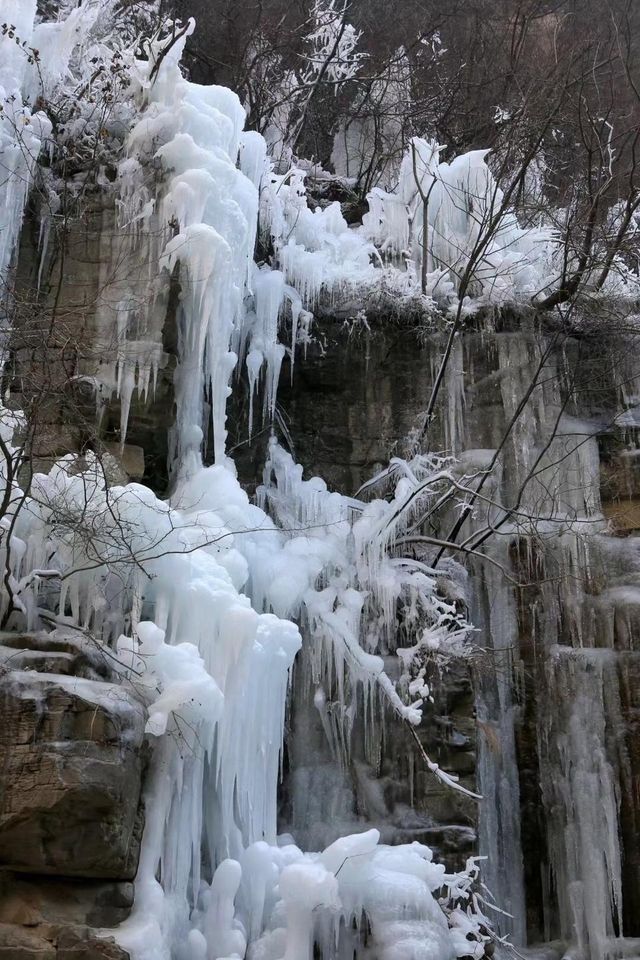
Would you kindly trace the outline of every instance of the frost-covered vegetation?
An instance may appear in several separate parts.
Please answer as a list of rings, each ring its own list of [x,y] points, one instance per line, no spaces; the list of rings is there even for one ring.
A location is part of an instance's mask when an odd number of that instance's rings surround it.
[[[398,155],[365,190],[366,212],[358,222],[347,222],[346,200],[326,200],[326,191],[354,191],[354,140],[338,120],[331,170],[297,155],[323,83],[342,93],[365,69],[359,34],[336,4],[315,0],[303,33],[304,67],[286,69],[268,48],[248,77],[245,107],[233,89],[190,81],[180,62],[197,25],[191,20],[161,22],[153,4],[135,5],[136,22],[116,0],[66,3],[39,16],[34,0],[6,0],[2,6],[0,244],[6,357],[21,335],[18,319],[29,309],[14,288],[11,268],[29,196],[38,213],[42,264],[53,232],[64,232],[96,193],[111,197],[117,213],[96,314],[98,366],[89,373],[79,360],[72,378],[90,382],[97,404],[95,428],[106,403],[120,401],[120,442],[125,443],[132,401],[152,398],[162,362],[165,317],[176,286],[177,364],[174,377],[176,413],[167,500],[140,484],[112,484],[101,451],[68,454],[43,474],[33,461],[33,445],[52,381],[42,376],[2,409],[2,626],[30,630],[63,626],[83,631],[113,651],[123,678],[148,705],[147,733],[155,745],[146,790],[146,821],[133,915],[115,933],[134,960],[250,958],[254,960],[306,960],[312,956],[388,960],[444,960],[485,956],[492,934],[473,859],[462,872],[447,873],[422,843],[386,847],[375,830],[340,839],[321,852],[301,851],[291,836],[277,837],[276,804],[289,675],[303,639],[311,647],[318,710],[330,690],[344,707],[342,720],[329,731],[335,754],[348,763],[349,732],[357,711],[364,711],[371,739],[386,710],[414,729],[431,694],[426,668],[468,654],[462,558],[481,554],[485,531],[456,544],[456,510],[468,514],[488,490],[486,463],[466,469],[428,448],[429,428],[442,377],[462,321],[480,308],[524,304],[549,308],[590,296],[638,299],[638,281],[628,243],[636,228],[636,196],[597,207],[588,246],[573,243],[571,205],[546,216],[514,188],[529,175],[533,159],[493,164],[485,149],[462,150],[448,159],[429,129],[407,132]],[[308,480],[274,436],[256,503],[249,502],[227,453],[227,401],[233,390],[250,392],[249,434],[258,420],[273,421],[281,366],[309,343],[319,314],[363,315],[379,299],[445,326],[448,339],[421,436],[425,450],[394,461],[355,498],[330,491],[319,477]],[[246,127],[261,84],[269,90],[261,121]],[[430,772],[454,790],[471,793],[424,754]],[[404,67],[373,101],[402,96]],[[443,540],[428,524],[437,515],[451,518],[454,534]],[[383,656],[398,656],[400,680],[389,678]],[[245,54],[250,59],[265,49],[266,38],[255,35]],[[54,309],[48,334],[38,327],[39,349],[60,325]],[[358,144],[371,144],[364,119]],[[499,524],[518,522],[511,510]]]

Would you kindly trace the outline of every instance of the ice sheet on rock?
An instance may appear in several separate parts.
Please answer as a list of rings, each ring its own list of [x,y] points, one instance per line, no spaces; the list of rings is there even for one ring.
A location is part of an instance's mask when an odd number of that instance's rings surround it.
[[[615,772],[607,755],[607,726],[613,717],[605,702],[615,696],[617,688],[616,667],[608,651],[583,651],[559,647],[548,663],[547,672],[554,708],[548,717],[541,760],[541,782],[546,808],[558,810],[558,817],[549,827],[549,853],[560,899],[561,934],[569,940],[576,940],[579,953],[591,960],[616,956],[615,936],[622,923],[622,882],[618,820],[620,800]]]
[[[118,129],[129,119],[129,104],[117,102],[104,114],[96,109],[89,92],[104,65],[101,61],[115,54],[122,64],[129,56],[125,41],[114,37],[112,0],[94,0],[84,4],[62,3],[57,5],[55,21],[47,21],[37,11],[37,4],[31,0],[5,0],[2,16],[7,29],[0,41],[2,52],[0,68],[0,154],[5,175],[0,190],[0,274],[3,278],[11,259],[29,191],[36,179],[38,157],[47,141],[50,157],[54,156],[56,146],[64,150],[70,141],[78,143],[97,137],[106,142],[118,143]],[[60,206],[58,190],[62,185],[51,166],[39,170],[39,197],[41,273],[52,221]],[[72,196],[78,191],[78,185],[70,175],[62,188]],[[53,128],[46,111],[55,112],[55,137],[51,136]],[[65,108],[71,100],[74,104],[73,117]],[[104,176],[98,173],[97,181],[105,186]]]
[[[134,714],[141,715],[143,708],[139,700],[128,691],[119,687],[114,683],[54,673],[33,670],[29,669],[22,670],[11,669],[9,682],[15,695],[24,700],[40,701],[43,696],[43,687],[56,687],[86,703],[99,708],[105,713],[124,716]]]
[[[30,64],[26,93],[32,103],[41,95],[49,99],[56,85],[66,77],[71,57],[87,38],[100,13],[100,4],[94,2],[70,9],[56,22],[40,22],[34,27],[31,45],[38,50],[39,58],[38,65]],[[80,55],[87,54],[81,51]]]
[[[248,960],[310,960],[315,944],[325,960],[355,956],[364,958],[371,955],[371,949],[386,960],[452,960],[456,954],[445,914],[431,892],[453,878],[444,876],[444,869],[431,863],[431,851],[419,844],[395,848],[380,846],[377,830],[344,838],[321,853],[303,853],[286,839],[276,847],[259,842],[248,848],[239,862],[225,861],[219,866],[211,886],[203,886],[194,921],[209,950],[209,956],[221,957],[220,948],[235,944],[239,956],[244,956],[242,940],[248,933]],[[370,945],[365,947],[361,934],[368,926]],[[209,925],[212,909],[217,921],[212,931]],[[466,939],[467,950],[473,943]]]
[[[16,29],[0,37],[0,158],[2,168],[2,177],[0,183],[0,282],[4,288],[7,282],[7,274],[22,224],[23,212],[27,201],[39,154],[52,129],[49,119],[43,112],[33,111],[28,99],[29,54],[22,44],[28,48],[32,43],[37,0],[5,0],[2,13],[3,21]]]

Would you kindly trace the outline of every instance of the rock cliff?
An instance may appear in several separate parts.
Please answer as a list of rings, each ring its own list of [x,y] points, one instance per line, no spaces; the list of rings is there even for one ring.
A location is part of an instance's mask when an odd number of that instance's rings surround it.
[[[144,706],[125,688],[103,652],[80,635],[57,630],[49,634],[24,635],[6,634],[0,638],[0,952],[4,960],[34,957],[118,960],[125,955],[114,943],[97,937],[98,929],[113,927],[126,918],[133,902],[133,881],[137,868],[144,815],[140,797],[144,766]]]

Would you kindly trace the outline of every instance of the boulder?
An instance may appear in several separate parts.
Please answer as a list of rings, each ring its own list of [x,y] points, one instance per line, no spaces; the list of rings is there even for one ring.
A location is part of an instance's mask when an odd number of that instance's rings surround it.
[[[134,886],[132,882],[93,881],[82,878],[68,878],[48,876],[37,876],[7,872],[0,875],[0,924],[14,924],[32,928],[85,927],[114,928],[129,916],[134,900]]]
[[[56,949],[53,943],[41,936],[38,932],[16,925],[0,924],[0,960],[56,960]]]
[[[140,805],[145,715],[143,706],[125,687],[114,683],[24,669],[7,671],[0,679],[0,867],[14,871],[100,879],[132,880],[136,872],[142,824]]]
[[[44,934],[39,930],[26,929],[18,925],[0,923],[0,960],[129,960],[129,954],[117,944],[113,938],[99,937],[92,931],[82,927],[59,930],[52,930]]]
[[[117,944],[113,938],[103,938],[92,935],[91,931],[83,931],[65,930],[58,939],[57,944],[56,960],[129,960],[129,954]]]

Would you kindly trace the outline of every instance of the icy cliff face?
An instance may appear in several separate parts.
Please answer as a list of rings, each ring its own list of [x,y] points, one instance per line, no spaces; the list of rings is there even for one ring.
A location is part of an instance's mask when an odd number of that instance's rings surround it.
[[[638,521],[635,507],[638,488],[636,398],[635,336],[607,340],[546,335],[516,315],[496,330],[469,331],[456,343],[433,430],[437,446],[457,451],[458,469],[467,473],[486,470],[502,447],[496,466],[483,488],[491,512],[477,504],[465,530],[481,535],[488,521],[500,523],[503,505],[516,507],[487,552],[492,562],[473,559],[467,590],[477,646],[472,664],[477,720],[480,851],[487,856],[482,877],[510,917],[491,911],[492,921],[528,954],[523,944],[548,943],[532,956],[618,957],[633,952],[637,934],[637,803],[632,794],[638,773],[637,731]],[[330,353],[311,347],[298,380],[283,393],[300,462],[323,470],[337,486],[356,489],[391,445],[408,434],[412,420],[420,425],[432,380],[423,373],[442,353],[442,335],[419,339],[406,330],[377,326],[353,338],[336,323],[321,327]],[[409,823],[392,760],[403,742],[388,725],[376,768],[356,765],[330,794],[325,785],[336,775],[310,721],[304,730],[314,754],[294,742],[287,789],[293,823],[311,813],[316,834],[363,814],[381,818],[388,835],[400,836]],[[439,810],[436,797],[416,781],[413,828],[426,830],[430,824],[418,815]],[[537,382],[521,418],[512,420],[529,384]],[[452,803],[441,822],[464,823]],[[298,692],[294,709],[302,710],[303,696]]]
[[[349,252],[350,237],[338,210],[299,227],[311,235],[316,221],[335,241],[336,280],[331,279],[326,250],[311,251],[311,265],[295,266],[299,253],[280,251],[291,287],[280,271],[258,270],[252,265],[259,210],[257,185],[265,152],[254,137],[242,137],[244,114],[232,91],[188,83],[178,64],[191,23],[178,43],[157,40],[147,45],[147,59],[130,62],[137,111],[118,172],[122,237],[109,270],[116,279],[97,326],[115,332],[115,356],[93,376],[100,396],[120,398],[124,442],[131,398],[153,392],[162,346],[162,320],[172,274],[179,277],[174,484],[169,503],[139,484],[107,488],[100,461],[70,455],[33,481],[30,499],[16,511],[5,561],[10,566],[13,607],[34,630],[43,620],[42,580],[61,584],[47,591],[47,617],[92,632],[114,649],[123,679],[148,706],[147,734],[154,744],[145,791],[146,819],[132,916],[114,932],[121,945],[139,959],[251,957],[264,960],[304,960],[318,943],[323,956],[368,955],[444,960],[484,950],[479,913],[470,907],[475,870],[448,876],[422,844],[385,848],[376,830],[339,840],[321,853],[303,853],[290,838],[276,839],[276,801],[288,676],[301,641],[296,625],[269,612],[308,620],[318,641],[318,681],[326,675],[387,701],[406,723],[419,723],[421,698],[401,699],[375,648],[389,644],[397,603],[405,603],[420,637],[447,640],[457,613],[438,598],[427,568],[386,558],[386,544],[400,530],[391,518],[435,467],[427,460],[397,482],[396,499],[373,502],[358,524],[349,515],[350,502],[313,482],[305,487],[292,460],[273,447],[270,464],[279,477],[266,487],[276,515],[290,513],[296,526],[285,535],[243,494],[226,453],[226,405],[234,366],[246,356],[251,392],[263,376],[266,411],[272,411],[284,347],[278,343],[278,319],[287,303],[293,327],[292,358],[298,325],[309,322],[301,302],[314,301],[323,287],[354,281],[336,266],[345,255],[369,270],[367,242],[357,239],[355,258]],[[63,77],[77,43],[68,39],[66,27],[85,38],[95,23],[95,4],[86,21],[78,8],[50,39],[48,54]],[[376,607],[381,639],[362,647],[364,601]],[[287,188],[269,201],[271,223],[286,217]],[[120,268],[124,259],[147,267],[147,281]],[[210,435],[214,465],[204,467],[205,431]],[[297,217],[305,197],[294,191],[290,199]],[[12,450],[14,424],[7,421],[5,444]],[[19,222],[26,189],[12,211]],[[306,526],[322,528],[319,537],[306,536]],[[246,176],[236,165],[241,146]],[[21,494],[16,483],[10,493],[17,504]],[[57,517],[71,518],[62,531]]]
[[[466,580],[458,564],[431,562],[439,544],[418,524],[441,509],[451,527],[472,479],[484,476],[484,497],[468,517],[474,537],[497,528],[484,562],[473,557],[470,601],[480,637],[474,670],[479,727],[480,844],[488,859],[483,875],[503,914],[496,921],[521,944],[529,935],[572,943],[590,960],[621,953],[622,890],[634,873],[621,855],[619,835],[633,833],[635,760],[628,746],[612,746],[616,730],[629,739],[628,667],[615,659],[619,646],[634,652],[637,559],[633,544],[621,549],[607,536],[599,498],[598,431],[557,391],[568,356],[553,350],[539,369],[539,337],[497,336],[469,347],[469,338],[455,340],[443,387],[438,446],[448,455],[395,457],[353,498],[329,490],[321,479],[305,480],[293,457],[272,439],[256,506],[240,486],[228,448],[228,397],[249,392],[248,431],[273,420],[282,365],[293,373],[320,307],[330,311],[383,289],[446,307],[453,302],[483,222],[500,196],[481,151],[442,164],[437,145],[415,140],[404,162],[396,190],[374,192],[363,228],[349,229],[337,204],[310,210],[303,167],[276,173],[259,134],[243,131],[244,113],[233,91],[188,83],[178,65],[190,23],[175,44],[156,36],[141,58],[122,46],[131,85],[121,113],[105,132],[124,143],[117,168],[100,174],[99,187],[117,192],[117,236],[105,244],[95,325],[101,356],[97,366],[81,357],[77,373],[94,386],[99,410],[118,400],[122,454],[133,404],[152,399],[165,358],[166,316],[176,313],[175,423],[170,454],[171,494],[163,501],[142,484],[108,485],[101,458],[71,454],[35,478],[25,505],[15,478],[9,478],[2,559],[8,576],[1,612],[31,630],[62,624],[90,633],[115,657],[122,681],[145,703],[152,758],[145,789],[146,820],[132,915],[114,933],[133,958],[304,960],[313,956],[387,960],[433,960],[484,955],[488,936],[473,860],[462,873],[446,873],[422,842],[384,846],[376,829],[332,840],[321,853],[299,847],[294,836],[277,836],[277,802],[290,673],[304,637],[303,679],[334,765],[329,779],[310,782],[335,791],[334,775],[352,763],[353,730],[363,733],[358,761],[373,768],[382,737],[381,716],[411,739],[433,697],[425,663],[468,654],[468,625],[461,615]],[[11,175],[3,181],[0,265],[6,279],[29,189],[51,130],[34,100],[84,76],[89,51],[100,57],[109,3],[79,6],[60,23],[35,25],[35,5],[15,4],[10,11],[24,47],[3,38],[1,148]],[[523,229],[505,207],[492,245],[474,270],[475,305],[510,303],[548,281],[553,260],[549,237]],[[329,837],[321,798],[300,810],[304,777],[293,789],[292,827],[323,846]],[[476,792],[439,768],[415,737],[422,774],[472,800]],[[1,427],[5,451],[20,443],[21,416],[4,410]],[[620,429],[636,430],[635,399],[612,411]],[[514,416],[536,370],[545,376],[521,417]],[[55,210],[55,182],[47,181],[51,203],[43,218],[42,246]],[[257,237],[273,250],[270,264],[253,263]],[[537,591],[525,604],[511,584],[519,576]],[[376,811],[376,786],[365,771],[359,783]],[[336,810],[350,828],[348,787]],[[443,346],[435,340],[426,350],[434,370]],[[531,841],[532,808],[543,842]],[[343,464],[352,479],[362,461]],[[38,46],[44,70],[29,61]],[[408,369],[424,379],[429,363]],[[425,289],[416,278],[424,256]],[[523,757],[536,768],[524,777]]]
[[[498,568],[473,562],[472,616],[484,639],[486,662],[477,664],[475,681],[479,735],[478,783],[485,800],[480,807],[480,847],[487,856],[485,879],[513,920],[497,917],[498,927],[513,930],[514,939],[575,941],[578,955],[593,958],[622,956],[625,948],[621,935],[637,936],[633,905],[637,852],[628,832],[635,817],[628,791],[636,774],[634,710],[627,692],[635,674],[637,606],[638,543],[633,520],[626,529],[627,539],[613,537],[601,511],[614,518],[636,486],[630,475],[626,491],[618,490],[621,504],[612,503],[602,458],[610,445],[636,444],[634,431],[621,438],[617,419],[628,420],[633,399],[620,392],[619,382],[636,376],[619,354],[629,352],[629,341],[611,347],[612,366],[602,364],[602,345],[597,338],[587,344],[518,330],[465,340],[448,378],[448,410],[465,412],[443,420],[444,430],[463,462],[490,463],[501,444],[500,466],[489,496],[516,508],[506,516],[478,511],[469,526],[481,532],[489,519],[502,530],[488,553],[522,585],[514,592]],[[512,419],[526,383],[537,383],[521,417]]]

